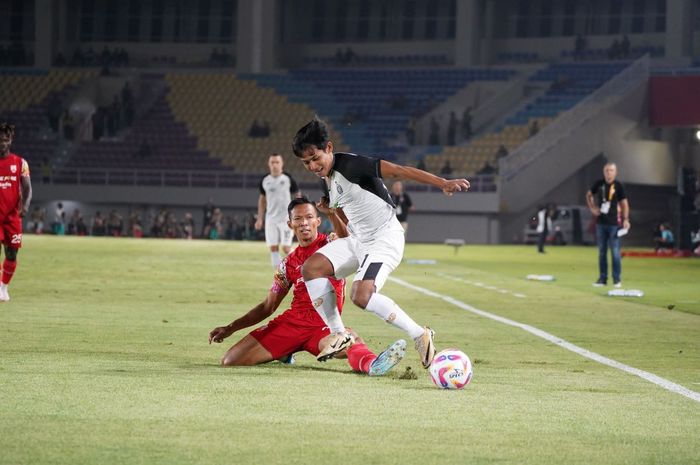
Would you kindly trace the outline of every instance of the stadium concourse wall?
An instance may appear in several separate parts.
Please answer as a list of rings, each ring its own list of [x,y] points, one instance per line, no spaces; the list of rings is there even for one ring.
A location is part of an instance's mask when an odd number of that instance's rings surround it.
[[[250,214],[257,212],[258,188],[215,188],[193,187],[125,186],[41,184],[37,182],[34,186],[32,209],[38,206],[45,208],[47,227],[52,221],[57,202],[63,203],[67,219],[75,208],[79,208],[88,225],[94,212],[99,211],[104,215],[115,209],[126,219],[131,212],[141,213],[145,232],[150,226],[146,214],[164,208],[174,212],[180,220],[186,211],[193,214],[197,230],[201,229],[202,208],[210,198],[217,207],[221,208],[225,216]],[[498,207],[499,201],[497,192],[480,192],[458,193],[450,198],[439,192],[410,192],[416,210],[409,216],[409,229],[407,237],[408,242],[441,243],[448,239],[463,239],[466,243],[491,244],[498,242]],[[314,200],[320,198],[320,191],[304,190],[305,194]]]

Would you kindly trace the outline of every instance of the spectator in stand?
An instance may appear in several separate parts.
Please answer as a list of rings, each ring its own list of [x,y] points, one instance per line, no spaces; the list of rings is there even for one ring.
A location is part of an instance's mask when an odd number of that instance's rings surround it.
[[[507,149],[504,144],[500,144],[495,155],[497,160],[502,158],[508,156],[509,153]]]
[[[447,145],[454,146],[456,143],[456,137],[457,131],[458,121],[453,110],[450,114],[448,125],[447,134]]]
[[[42,234],[44,225],[45,217],[45,209],[38,207],[34,207],[32,212],[30,221],[28,224],[28,232],[36,234]]]
[[[538,121],[539,120],[533,119],[529,127],[529,137],[533,137],[534,136],[538,133],[540,129]]]
[[[440,171],[441,176],[442,175],[451,175],[453,172],[451,165],[449,160],[445,160],[445,161]]]
[[[222,237],[223,229],[223,216],[221,211],[219,208],[215,208],[212,215],[210,223],[209,232],[209,239],[216,240]]]
[[[620,44],[620,54],[621,58],[628,58],[630,53],[630,41],[627,35],[625,34]]]
[[[55,235],[65,235],[65,212],[63,208],[63,204],[59,201],[55,210],[53,226],[53,231]]]
[[[693,255],[700,256],[700,227],[699,229],[693,232],[691,232],[691,246],[693,251]]]
[[[471,105],[465,108],[462,116],[461,127],[462,132],[462,136],[465,140],[469,140],[472,136],[472,115],[471,113],[472,109]]]
[[[50,163],[46,157],[43,157],[41,162],[40,169],[42,181],[42,184],[50,184],[52,175],[52,168]]]
[[[136,212],[132,212],[129,217],[128,226],[130,236],[136,238],[143,238],[143,228],[140,215]]]
[[[619,59],[621,55],[621,47],[620,42],[616,39],[615,39],[608,50],[608,58],[612,60]]]
[[[659,225],[659,230],[660,234],[659,237],[655,238],[656,245],[655,247],[656,253],[664,250],[671,250],[675,247],[674,236],[668,224],[663,223]]]
[[[115,95],[113,101],[111,105],[110,110],[113,116],[115,131],[115,133],[122,129],[123,125],[122,110],[122,106],[118,96]]]
[[[77,235],[77,225],[78,221],[82,219],[79,209],[74,209],[68,222],[66,234],[71,235]]]
[[[100,211],[97,211],[93,219],[91,227],[91,235],[96,236],[105,236],[106,230],[105,220]]]
[[[497,170],[496,169],[495,167],[491,165],[489,161],[486,161],[484,165],[482,167],[477,173],[477,174],[482,175],[488,175],[495,174]]]
[[[420,158],[417,162],[416,164],[416,168],[424,171],[428,171],[427,170],[424,159],[422,158]]]
[[[116,210],[112,210],[109,215],[107,227],[107,231],[108,235],[115,237],[120,237],[123,233],[123,218]]]
[[[194,229],[195,227],[193,217],[190,212],[186,212],[183,219],[181,227],[182,227],[183,235],[184,238],[189,240],[193,239]]]
[[[344,54],[344,63],[347,64],[351,63],[355,61],[357,57],[356,53],[348,46]]]
[[[203,209],[202,234],[202,238],[208,238],[211,220],[215,209],[215,207],[213,203],[213,199],[210,197],[207,202],[204,206]]]
[[[430,121],[429,144],[434,146],[439,145],[439,131],[440,127],[435,117],[433,116]]]

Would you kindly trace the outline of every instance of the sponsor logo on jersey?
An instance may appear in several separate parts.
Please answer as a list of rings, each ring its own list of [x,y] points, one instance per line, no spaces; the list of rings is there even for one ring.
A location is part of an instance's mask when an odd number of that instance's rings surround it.
[[[343,194],[343,190],[341,186],[339,186],[341,185],[336,183],[336,189],[338,193],[339,194]]]

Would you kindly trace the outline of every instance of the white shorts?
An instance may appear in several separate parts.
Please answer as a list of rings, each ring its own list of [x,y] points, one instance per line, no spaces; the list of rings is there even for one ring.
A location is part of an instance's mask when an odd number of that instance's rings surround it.
[[[289,227],[286,222],[270,223],[266,221],[265,224],[265,241],[268,246],[274,246],[278,245],[285,246],[291,246],[293,237],[293,231]]]
[[[317,251],[327,257],[332,264],[337,278],[344,278],[355,272],[356,274],[353,281],[366,280],[373,280],[377,291],[383,287],[389,275],[401,262],[403,255],[405,239],[404,232],[397,220],[390,229],[382,231],[380,236],[371,241],[365,242],[360,242],[353,236],[336,239]]]

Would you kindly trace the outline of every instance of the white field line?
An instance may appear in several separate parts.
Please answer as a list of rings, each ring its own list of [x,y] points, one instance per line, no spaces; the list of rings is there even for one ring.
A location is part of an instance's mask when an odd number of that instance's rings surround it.
[[[656,375],[627,365],[575,345],[563,339],[532,326],[508,319],[492,313],[481,310],[447,295],[440,294],[425,288],[420,287],[403,280],[393,277],[389,277],[390,281],[426,295],[442,300],[462,309],[486,318],[514,327],[519,328],[568,350],[607,366],[632,374],[657,385],[669,391],[686,397],[700,403],[700,393],[693,391],[671,381],[660,377]]]
[[[473,281],[452,276],[442,273],[437,273],[439,276],[455,281],[470,285],[484,289],[497,292],[503,294],[509,294],[515,297],[520,298],[526,298],[525,294],[514,292],[510,290],[488,285],[478,281]]]

